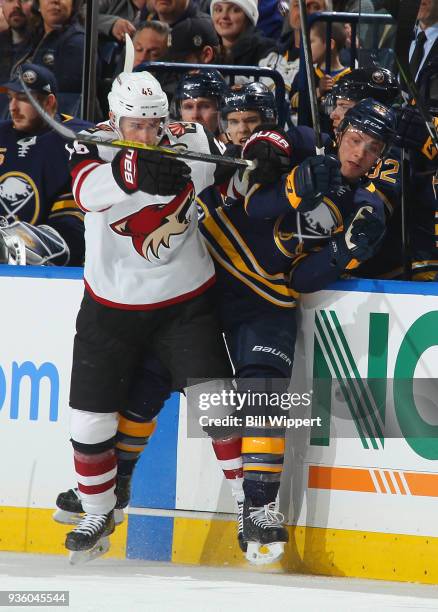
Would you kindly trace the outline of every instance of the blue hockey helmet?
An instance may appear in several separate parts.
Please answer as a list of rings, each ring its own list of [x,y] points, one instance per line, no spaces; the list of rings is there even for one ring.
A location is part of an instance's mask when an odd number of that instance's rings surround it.
[[[225,121],[229,113],[240,111],[255,111],[259,112],[264,123],[274,123],[277,119],[277,110],[274,95],[265,84],[257,82],[253,82],[244,85],[238,89],[230,90],[224,97],[221,112],[222,119]]]
[[[371,98],[366,98],[347,111],[336,132],[341,135],[350,127],[374,137],[390,146],[396,132],[397,120],[397,115],[393,109]]]
[[[221,101],[228,90],[228,86],[222,75],[216,70],[204,70],[194,73],[186,73],[180,80],[177,85],[174,96],[174,100],[176,105],[176,110],[179,112],[181,101],[186,99],[207,98],[215,98],[218,102],[218,108]]]
[[[355,101],[359,101],[367,98],[371,98],[384,104],[393,104],[396,99],[400,94],[400,90],[396,76],[390,70],[380,67],[374,66],[370,68],[355,69],[337,81],[332,90],[332,95],[336,97],[344,98]]]

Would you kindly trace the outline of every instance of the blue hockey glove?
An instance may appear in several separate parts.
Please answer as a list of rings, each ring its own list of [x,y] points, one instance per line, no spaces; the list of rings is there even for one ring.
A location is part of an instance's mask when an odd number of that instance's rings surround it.
[[[377,217],[370,206],[364,206],[357,212],[352,220],[347,226],[345,233],[330,242],[330,252],[332,265],[341,270],[353,269],[371,257],[376,253],[385,232],[385,226],[383,221]]]
[[[342,184],[342,178],[340,170],[340,163],[338,159],[332,156],[326,155],[319,155],[308,158],[293,169],[286,179],[286,194],[289,201],[293,208],[299,212],[307,212],[316,208],[321,202],[325,194],[332,189],[335,189]]]

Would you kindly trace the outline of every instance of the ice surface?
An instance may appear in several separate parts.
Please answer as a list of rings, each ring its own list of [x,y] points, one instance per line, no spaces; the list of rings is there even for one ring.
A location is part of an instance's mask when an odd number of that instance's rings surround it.
[[[100,559],[86,565],[71,567],[66,557],[43,555],[0,553],[0,590],[70,590],[70,607],[20,607],[16,610],[65,610],[71,612],[292,612],[389,612],[419,610],[438,610],[438,587],[340,578],[329,578],[239,570],[126,560],[121,561]]]

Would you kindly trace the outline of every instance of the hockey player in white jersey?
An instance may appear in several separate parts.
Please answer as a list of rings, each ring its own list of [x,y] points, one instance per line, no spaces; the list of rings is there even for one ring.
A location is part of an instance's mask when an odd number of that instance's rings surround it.
[[[85,213],[86,254],[84,275],[85,293],[77,319],[70,392],[71,434],[78,485],[85,515],[76,528],[66,535],[66,548],[73,552],[73,562],[92,555],[93,547],[102,545],[102,538],[114,532],[115,483],[117,472],[115,444],[119,410],[126,399],[137,364],[151,352],[167,366],[172,378],[172,389],[178,390],[186,387],[188,378],[223,379],[231,375],[229,362],[207,290],[214,282],[214,268],[197,228],[195,194],[214,182],[215,165],[191,161],[187,163],[154,152],[129,149],[114,150],[101,144],[86,145],[77,142],[69,146],[75,200]],[[156,79],[146,72],[120,74],[114,82],[109,96],[110,120],[94,129],[96,136],[129,140],[143,143],[182,146],[201,152],[220,154],[211,137],[196,123],[167,123],[168,108],[167,99]]]

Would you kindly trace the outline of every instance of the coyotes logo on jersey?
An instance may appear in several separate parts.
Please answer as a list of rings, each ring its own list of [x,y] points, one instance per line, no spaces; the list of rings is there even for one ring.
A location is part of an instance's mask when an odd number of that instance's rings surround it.
[[[140,210],[111,224],[110,227],[118,234],[131,237],[135,250],[143,257],[149,261],[150,252],[158,259],[160,246],[169,248],[171,236],[183,234],[187,229],[190,219],[186,215],[194,199],[194,189],[193,184],[189,183],[182,193],[174,197],[170,202],[145,206]]]
[[[196,133],[197,129],[195,123],[187,122],[174,122],[167,124],[167,128],[172,135],[179,138],[188,133]]]

